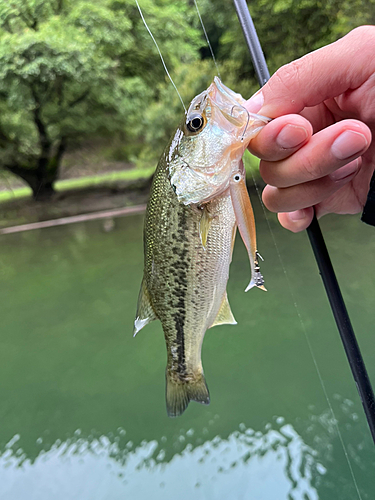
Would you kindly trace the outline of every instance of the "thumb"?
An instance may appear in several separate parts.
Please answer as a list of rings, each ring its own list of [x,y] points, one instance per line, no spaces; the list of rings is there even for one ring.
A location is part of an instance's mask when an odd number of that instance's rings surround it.
[[[273,118],[286,114],[299,113],[305,108],[317,105],[330,98],[338,96],[349,90],[356,89],[374,73],[375,69],[373,54],[375,43],[375,26],[363,26],[353,30],[349,34],[337,41],[313,52],[280,68],[261,89],[246,103],[246,107],[250,112],[257,113]]]

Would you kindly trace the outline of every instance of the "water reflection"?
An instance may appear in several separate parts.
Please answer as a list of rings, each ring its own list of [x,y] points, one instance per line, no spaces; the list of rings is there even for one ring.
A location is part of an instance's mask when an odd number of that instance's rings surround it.
[[[358,499],[341,444],[289,295],[285,291],[285,277],[266,226],[258,223],[269,293],[244,295],[247,255],[243,246],[236,244],[228,292],[239,323],[235,330],[223,326],[206,334],[203,356],[213,400],[208,408],[193,404],[181,419],[167,419],[164,404],[165,344],[160,324],[153,322],[144,333],[133,340],[131,330],[142,267],[141,217],[117,219],[114,229],[106,233],[101,222],[0,237],[0,424],[0,500],[107,500],[180,499],[311,500]],[[363,499],[374,499],[374,450],[356,390],[312,259],[303,235],[288,235],[286,231],[278,239],[290,280],[333,407]],[[374,241],[348,220],[334,219],[331,241],[339,248],[334,259],[345,288],[359,340],[372,377],[375,381],[373,338],[373,267]],[[341,248],[353,254],[361,246],[361,264],[354,277],[347,274],[348,255],[341,256]],[[276,421],[274,414],[286,417]],[[348,231],[355,236],[348,242]]]
[[[318,495],[313,483],[319,475],[325,475],[325,468],[317,460],[315,451],[308,447],[290,424],[278,425],[276,429],[267,424],[265,432],[255,431],[241,424],[239,429],[224,440],[218,436],[196,447],[189,443],[181,453],[174,455],[170,462],[165,462],[166,450],[166,439],[146,441],[134,448],[131,442],[125,440],[126,432],[120,428],[113,437],[104,436],[83,438],[78,430],[67,442],[58,441],[47,451],[42,451],[33,462],[28,460],[21,448],[17,447],[20,436],[16,434],[6,446],[0,458],[1,486],[4,500],[25,499],[31,500],[70,499],[77,498],[81,499],[100,500],[107,498],[114,500],[127,498],[134,499],[152,498],[153,500],[174,498],[177,494],[179,499],[227,499],[232,498],[263,499],[318,500]],[[191,428],[183,437],[188,441],[194,432]]]

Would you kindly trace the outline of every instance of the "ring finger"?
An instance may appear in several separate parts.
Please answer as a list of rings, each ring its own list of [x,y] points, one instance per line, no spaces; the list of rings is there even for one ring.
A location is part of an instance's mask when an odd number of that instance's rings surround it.
[[[283,188],[268,185],[264,188],[262,196],[264,203],[268,209],[274,212],[289,212],[313,206],[321,202],[333,194],[347,183],[351,181],[359,171],[361,164],[361,158],[357,158],[330,175],[311,181]]]

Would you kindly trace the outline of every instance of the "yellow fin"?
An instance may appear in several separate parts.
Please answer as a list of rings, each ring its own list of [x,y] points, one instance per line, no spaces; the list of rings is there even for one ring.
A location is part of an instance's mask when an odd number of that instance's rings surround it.
[[[227,296],[227,293],[225,292],[219,311],[211,327],[224,324],[237,324],[230,307]]]
[[[209,210],[205,207],[204,206],[203,211],[199,225],[199,229],[201,242],[203,247],[206,248],[208,234],[211,223],[213,218],[208,211]]]
[[[133,337],[145,326],[152,321],[158,319],[154,311],[150,301],[149,294],[146,283],[144,278],[143,278],[139,294],[137,307],[136,318],[134,324]]]

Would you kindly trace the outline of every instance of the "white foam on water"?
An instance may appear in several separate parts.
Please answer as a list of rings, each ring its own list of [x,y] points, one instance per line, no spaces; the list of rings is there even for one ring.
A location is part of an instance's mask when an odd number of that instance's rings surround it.
[[[33,463],[23,457],[21,449],[15,453],[8,447],[0,458],[0,484],[2,500],[66,500],[70,499],[89,500],[106,500],[142,499],[163,500],[176,497],[180,500],[234,499],[258,500],[262,499],[273,500],[318,500],[317,490],[311,484],[313,476],[326,473],[324,467],[316,461],[315,452],[306,445],[291,425],[284,425],[279,431],[271,429],[264,434],[248,429],[244,432],[234,432],[227,439],[215,438],[195,448],[188,444],[182,453],[174,455],[170,462],[159,462],[158,457],[164,457],[163,446],[156,441],[144,442],[132,451],[120,450],[117,443],[113,443],[105,436],[91,442],[81,438],[74,443],[57,443],[47,452],[42,452]]]

